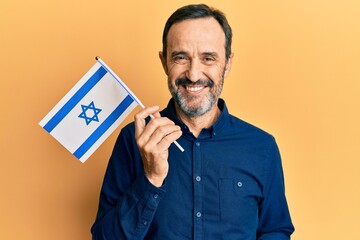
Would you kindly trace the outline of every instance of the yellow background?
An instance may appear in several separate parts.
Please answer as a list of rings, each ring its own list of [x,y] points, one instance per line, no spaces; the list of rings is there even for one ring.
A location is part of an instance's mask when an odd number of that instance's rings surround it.
[[[27,239],[35,240],[62,239],[73,240],[90,239],[89,230],[96,215],[99,193],[108,159],[120,128],[119,127],[83,165],[37,124],[95,62],[94,56],[98,55],[117,73],[146,105],[157,104],[164,108],[169,98],[166,81],[157,53],[161,48],[161,35],[165,21],[174,10],[191,1],[176,1],[154,0],[150,1],[90,0],[0,0],[0,159],[0,238],[8,240]],[[217,7],[226,13],[234,31],[233,49],[235,56],[230,77],[226,79],[222,97],[226,100],[231,113],[264,129],[276,136],[282,155],[286,180],[287,196],[296,230],[292,240],[323,240],[360,239],[358,231],[360,224],[360,112],[360,0],[275,0],[253,1],[248,0],[218,1],[213,0],[204,2]],[[132,114],[125,122],[132,121]]]

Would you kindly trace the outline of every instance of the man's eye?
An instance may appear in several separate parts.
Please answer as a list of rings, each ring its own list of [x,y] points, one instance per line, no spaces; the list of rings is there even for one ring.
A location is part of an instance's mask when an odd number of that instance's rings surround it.
[[[173,59],[174,62],[180,63],[184,63],[189,59],[184,56],[175,56]]]
[[[204,60],[206,64],[211,64],[215,62],[217,60],[213,57],[205,57]]]
[[[173,58],[176,60],[185,60],[185,57],[183,56],[177,56]]]

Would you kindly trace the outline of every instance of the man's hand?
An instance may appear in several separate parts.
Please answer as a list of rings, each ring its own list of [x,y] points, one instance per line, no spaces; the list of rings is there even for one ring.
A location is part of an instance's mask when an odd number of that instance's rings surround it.
[[[168,173],[169,166],[168,163],[168,149],[172,143],[180,137],[182,133],[180,127],[176,125],[169,119],[165,117],[161,117],[159,111],[159,106],[153,106],[145,108],[135,115],[135,138],[142,157],[145,173],[150,182],[157,187],[161,186]],[[154,117],[146,126],[145,119],[152,114]]]

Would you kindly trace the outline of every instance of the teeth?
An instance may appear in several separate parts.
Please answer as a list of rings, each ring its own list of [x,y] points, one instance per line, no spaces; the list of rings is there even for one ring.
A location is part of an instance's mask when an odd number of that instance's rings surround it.
[[[201,90],[205,87],[201,86],[188,86],[186,87],[187,91],[194,92],[196,92]]]

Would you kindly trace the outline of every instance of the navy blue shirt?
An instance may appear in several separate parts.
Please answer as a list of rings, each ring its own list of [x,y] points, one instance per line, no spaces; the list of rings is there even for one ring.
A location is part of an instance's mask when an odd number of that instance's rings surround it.
[[[99,240],[108,239],[166,239],[175,240],[179,239],[214,240],[224,239],[235,240],[288,240],[294,229],[291,220],[284,192],[284,181],[280,155],[275,140],[271,135],[229,114],[224,101],[220,98],[218,106],[222,112],[213,126],[203,130],[196,139],[186,125],[176,116],[174,103],[171,99],[168,105],[161,113],[182,127],[183,135],[177,141],[186,150],[182,153],[173,143],[169,149],[169,172],[162,187],[158,188],[152,185],[144,174],[142,161],[134,137],[134,122],[122,129],[117,140],[107,168],[100,196],[99,208],[96,220],[92,228],[93,239]]]

